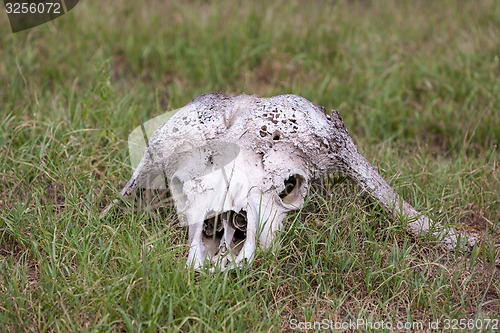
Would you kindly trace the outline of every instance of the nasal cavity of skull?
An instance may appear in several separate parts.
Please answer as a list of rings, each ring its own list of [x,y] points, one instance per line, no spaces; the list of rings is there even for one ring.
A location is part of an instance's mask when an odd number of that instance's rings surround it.
[[[292,204],[298,200],[300,193],[300,189],[303,184],[304,180],[302,176],[296,174],[292,175],[284,181],[285,188],[279,195],[283,203],[288,204]]]
[[[237,255],[241,249],[243,244],[246,239],[247,231],[247,215],[245,211],[236,212],[231,210],[231,211],[221,213],[213,216],[205,220],[203,224],[203,228],[204,244],[206,245],[209,252],[212,256],[218,254],[221,241],[224,240],[229,248],[226,250],[231,250],[235,256]],[[229,230],[224,230],[226,225]],[[224,239],[228,237],[231,239]]]
[[[237,213],[232,211],[232,224],[236,230],[234,235],[233,242],[237,245],[246,239],[247,231],[247,216],[246,212],[242,210],[243,211],[241,211]]]
[[[209,237],[213,237],[219,240],[220,240],[223,234],[223,223],[221,215],[217,215],[212,217],[205,220],[203,226],[203,232],[205,236]]]

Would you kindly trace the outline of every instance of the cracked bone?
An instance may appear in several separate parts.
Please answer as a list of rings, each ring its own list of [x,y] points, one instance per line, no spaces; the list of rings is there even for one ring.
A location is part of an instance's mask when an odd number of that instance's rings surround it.
[[[324,109],[299,96],[284,95],[267,98],[244,95],[230,97],[220,94],[205,94],[193,100],[155,130],[132,177],[120,193],[127,198],[139,187],[156,187],[166,178],[180,221],[189,228],[189,251],[187,265],[197,269],[211,263],[220,269],[232,268],[253,260],[257,246],[268,249],[283,226],[283,220],[288,213],[302,207],[311,181],[333,173],[343,174],[356,184],[364,193],[377,201],[393,218],[407,220],[407,231],[416,237],[430,233],[439,238],[446,249],[456,249],[459,239],[466,240],[471,247],[477,240],[473,237],[459,236],[454,229],[442,227],[414,209],[388,185],[373,166],[360,154],[336,110],[329,116]],[[103,211],[102,217],[110,210],[112,204]]]

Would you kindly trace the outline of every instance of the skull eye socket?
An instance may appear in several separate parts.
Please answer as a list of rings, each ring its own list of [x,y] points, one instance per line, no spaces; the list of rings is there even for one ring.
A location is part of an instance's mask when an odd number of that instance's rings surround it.
[[[302,176],[295,174],[288,178],[284,181],[285,189],[278,195],[284,204],[292,204],[296,202],[300,197],[300,189],[304,182],[304,180]]]

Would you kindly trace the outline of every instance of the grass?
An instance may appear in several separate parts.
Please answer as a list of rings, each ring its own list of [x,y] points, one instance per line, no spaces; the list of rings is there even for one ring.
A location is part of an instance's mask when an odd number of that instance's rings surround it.
[[[306,322],[332,320],[340,323],[360,319],[370,322],[410,322],[427,324],[438,320],[441,332],[449,319],[499,318],[500,198],[499,172],[500,110],[500,7],[497,1],[422,1],[418,2],[322,1],[231,2],[192,1],[122,1],[118,3],[82,1],[74,10],[53,22],[25,32],[10,34],[6,15],[0,15],[0,88],[0,332],[159,331],[288,331]],[[478,232],[484,241],[470,253],[445,253],[432,239],[412,239],[398,222],[389,219],[379,207],[360,198],[358,190],[336,177],[325,180],[326,192],[309,196],[304,209],[288,217],[280,251],[258,254],[252,268],[218,274],[196,273],[183,268],[187,253],[186,232],[175,224],[175,213],[169,209],[165,218],[124,207],[105,220],[99,220],[99,213],[130,177],[126,137],[133,128],[157,115],[182,106],[201,93],[213,91],[270,95],[295,93],[330,109],[338,109],[361,151],[414,207],[443,223]],[[363,326],[358,331],[374,331],[375,327]]]

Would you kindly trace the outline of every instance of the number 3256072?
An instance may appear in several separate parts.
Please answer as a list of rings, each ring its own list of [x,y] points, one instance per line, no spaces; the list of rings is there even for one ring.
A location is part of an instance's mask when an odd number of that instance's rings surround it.
[[[53,13],[57,14],[61,14],[61,4],[59,3],[14,3],[6,2],[5,5],[7,14],[27,14],[29,13],[34,14]]]

